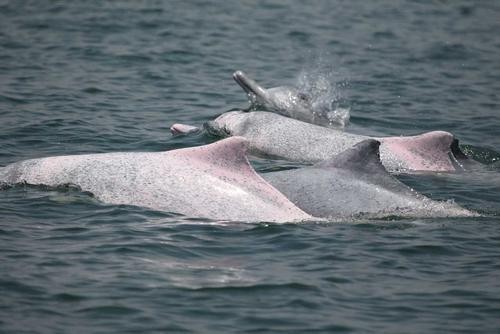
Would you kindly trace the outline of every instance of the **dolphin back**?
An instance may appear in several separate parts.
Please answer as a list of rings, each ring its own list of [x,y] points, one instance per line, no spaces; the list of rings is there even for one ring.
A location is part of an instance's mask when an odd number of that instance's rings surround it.
[[[25,172],[31,169],[32,167],[37,165],[37,160],[26,160],[24,161],[18,162],[8,165],[4,167],[0,167],[0,187],[9,186],[18,183],[27,182],[23,180]]]
[[[208,145],[165,152],[123,152],[50,157],[23,161],[4,167],[1,171],[0,180],[9,185],[20,183],[55,187],[73,185],[86,192],[92,193],[98,200],[112,204],[133,205],[195,217],[240,221],[256,221],[290,222],[306,220],[311,218],[260,177],[250,165],[246,156],[247,144],[243,138],[234,137]]]
[[[438,202],[417,193],[388,173],[380,162],[379,141],[370,139],[361,142],[333,158],[319,163],[313,166],[291,170],[274,172],[264,174],[264,178],[304,211],[316,217],[329,218],[353,218],[358,216],[373,217],[401,216],[406,217],[430,217],[473,216],[477,214],[450,202]]]

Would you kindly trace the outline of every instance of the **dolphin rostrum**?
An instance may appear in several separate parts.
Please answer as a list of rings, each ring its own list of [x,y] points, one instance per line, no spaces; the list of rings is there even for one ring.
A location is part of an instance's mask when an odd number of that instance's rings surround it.
[[[249,142],[249,149],[252,154],[304,163],[312,163],[328,159],[362,141],[371,137],[353,134],[300,121],[269,112],[257,112],[229,111],[204,125],[206,131],[211,134],[224,137],[231,136],[244,136]],[[452,171],[461,170],[460,163],[452,153],[452,149],[459,149],[452,134],[442,131],[434,131],[415,136],[387,137],[374,138],[381,142],[380,152],[383,165],[391,172],[440,171]]]
[[[416,192],[398,180],[387,172],[380,161],[379,150],[380,141],[369,139],[361,142],[332,158],[312,166],[282,171],[272,172],[261,174],[264,178],[300,208],[315,217],[341,219],[365,217],[378,218],[390,216],[407,217],[421,217],[476,216],[477,214],[463,208],[452,202],[440,202],[432,200]]]
[[[83,191],[90,192],[98,199],[106,203],[132,205],[177,213],[191,217],[199,217],[220,220],[245,221],[292,222],[310,219],[312,217],[301,210],[259,176],[248,162],[246,155],[247,143],[242,137],[233,137],[213,144],[164,152],[124,152],[50,157],[23,161],[0,168],[0,183],[11,185],[21,183],[25,184],[54,186],[75,185]]]

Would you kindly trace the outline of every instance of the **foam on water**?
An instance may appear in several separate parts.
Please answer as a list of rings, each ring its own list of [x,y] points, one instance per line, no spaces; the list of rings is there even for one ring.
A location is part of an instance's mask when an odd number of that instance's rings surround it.
[[[348,79],[330,63],[325,61],[325,56],[316,57],[314,62],[300,72],[296,81],[296,85],[301,92],[311,97],[313,109],[314,113],[325,115],[328,122],[325,126],[333,126],[343,128],[349,124],[351,107],[347,97]]]

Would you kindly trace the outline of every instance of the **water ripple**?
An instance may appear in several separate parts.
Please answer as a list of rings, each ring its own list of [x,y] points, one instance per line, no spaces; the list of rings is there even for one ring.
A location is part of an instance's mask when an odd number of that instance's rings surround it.
[[[438,129],[452,132],[459,140],[465,153],[487,166],[458,174],[398,176],[401,181],[433,198],[443,200],[453,198],[459,204],[483,213],[485,217],[470,219],[389,219],[317,224],[247,224],[211,221],[128,206],[107,205],[76,189],[20,186],[0,190],[0,262],[2,266],[0,309],[0,333],[29,332],[55,333],[76,332],[184,332],[189,333],[254,332],[357,332],[361,333],[496,332],[500,289],[498,281],[500,194],[498,117],[500,84],[498,35],[500,6],[496,3],[384,1],[375,5],[336,1],[300,2],[257,1],[252,3],[204,1],[138,2],[92,2],[10,1],[0,5],[0,166],[24,159],[56,155],[124,151],[158,151],[205,144],[215,140],[201,135],[171,138],[168,129],[173,122],[200,125],[229,109],[247,106],[247,99],[231,78],[232,71],[243,70],[254,75],[265,86],[296,84],[301,75],[325,76],[336,90],[336,101],[351,108],[351,124],[345,131],[382,136],[410,135]],[[301,167],[284,161],[256,159],[251,161],[260,172]]]

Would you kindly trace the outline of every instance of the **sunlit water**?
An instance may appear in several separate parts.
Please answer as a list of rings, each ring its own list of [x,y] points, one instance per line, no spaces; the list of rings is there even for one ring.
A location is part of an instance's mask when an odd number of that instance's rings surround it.
[[[106,205],[75,189],[49,189],[22,186],[0,191],[0,332],[53,333],[195,332],[204,333],[251,332],[355,332],[360,333],[497,332],[500,327],[500,171],[499,160],[500,60],[500,6],[495,2],[382,1],[372,2],[328,1],[302,2],[261,1],[253,2],[164,1],[86,2],[12,1],[0,3],[0,166],[23,159],[64,154],[122,151],[159,151],[208,143],[213,139],[200,135],[171,138],[168,129],[173,122],[199,125],[228,109],[248,106],[246,96],[231,78],[232,71],[242,69],[266,87],[288,84],[299,86],[324,78],[335,108],[349,108],[351,116],[347,131],[377,135],[408,135],[436,129],[454,132],[469,153],[489,166],[465,174],[400,176],[401,180],[436,200],[453,199],[461,205],[485,214],[480,218],[364,221],[293,225],[221,223],[134,207]],[[254,159],[254,166],[262,172],[295,166],[286,162]]]

